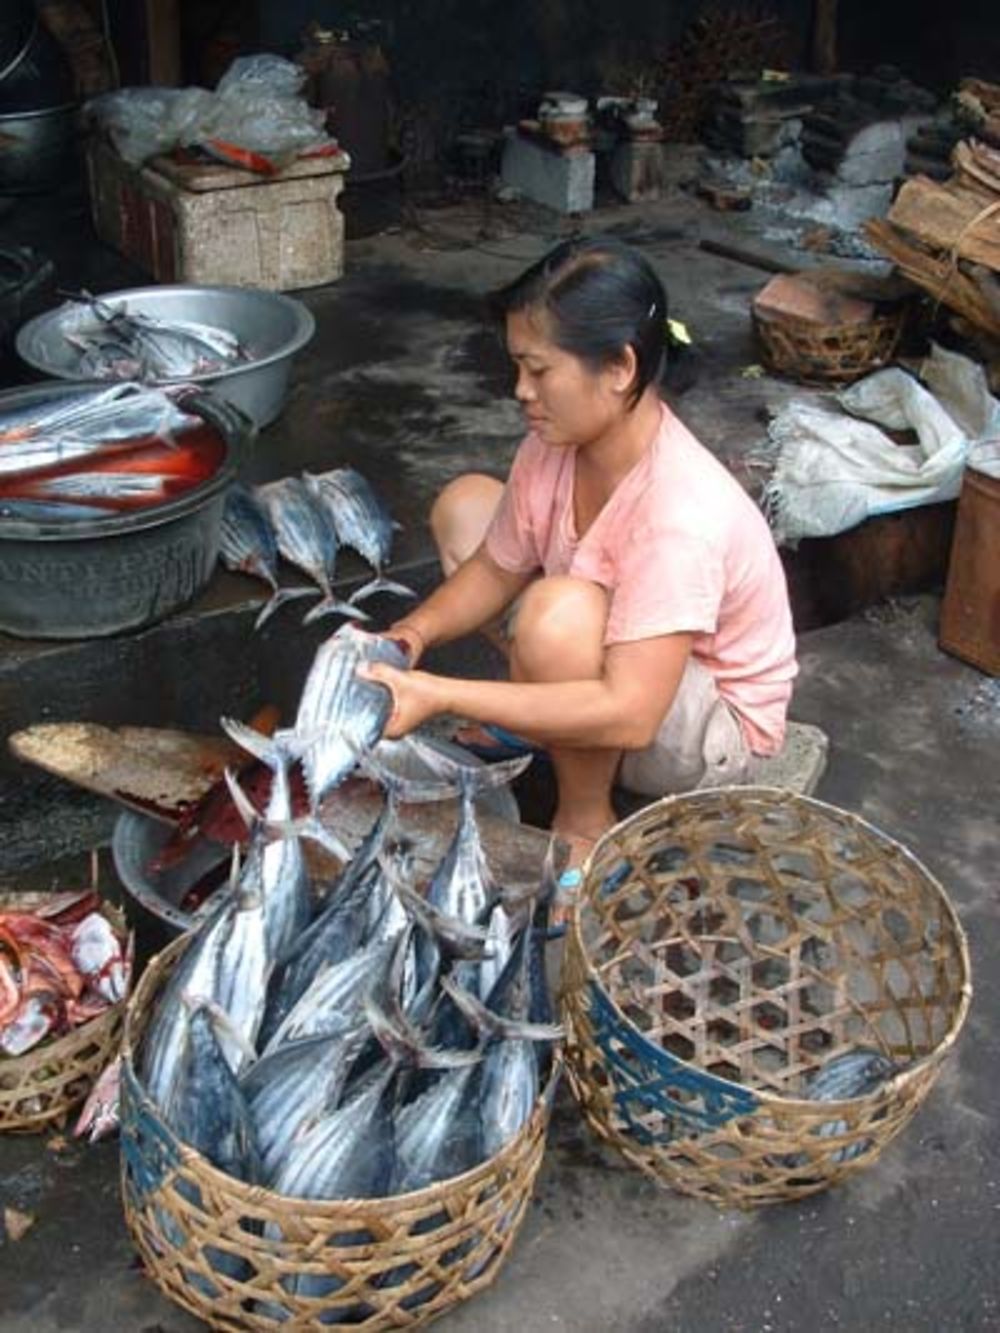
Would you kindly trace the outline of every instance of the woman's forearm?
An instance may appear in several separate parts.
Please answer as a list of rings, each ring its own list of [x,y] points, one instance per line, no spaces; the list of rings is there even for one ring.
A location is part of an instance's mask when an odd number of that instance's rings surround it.
[[[620,698],[604,679],[551,683],[526,683],[462,679],[440,676],[425,677],[434,695],[435,712],[453,713],[475,721],[493,723],[541,744],[577,748],[643,748],[652,738],[648,722],[626,699]]]
[[[396,624],[414,628],[426,647],[449,642],[480,629],[501,614],[528,583],[530,575],[512,574],[502,569],[480,548],[425,600]]]

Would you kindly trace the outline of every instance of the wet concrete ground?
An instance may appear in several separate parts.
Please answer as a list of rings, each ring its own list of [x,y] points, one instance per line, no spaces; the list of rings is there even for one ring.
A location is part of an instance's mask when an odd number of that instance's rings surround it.
[[[832,757],[816,796],[862,815],[915,851],[946,887],[969,934],[976,992],[966,1031],[922,1110],[873,1166],[845,1185],[808,1201],[745,1214],[723,1212],[654,1187],[599,1147],[563,1089],[533,1207],[508,1264],[493,1288],[441,1322],[445,1329],[664,1332],[800,1333],[802,1329],[950,1333],[1000,1325],[1000,1170],[995,1110],[1000,1054],[996,1025],[999,831],[995,817],[1000,696],[995,682],[937,650],[938,598],[897,595],[850,619],[800,635],[802,670],[792,715],[826,729]],[[297,366],[288,411],[258,442],[250,470],[260,480],[307,466],[353,463],[372,477],[405,527],[397,547],[398,564],[425,587],[434,576],[424,519],[430,499],[444,480],[473,466],[501,473],[519,436],[516,410],[497,395],[505,380],[503,359],[478,322],[478,297],[544,251],[569,224],[529,208],[483,237],[476,204],[420,217],[421,227],[352,244],[344,282],[304,296],[318,318],[319,336]],[[77,719],[214,729],[220,712],[249,711],[267,698],[291,707],[318,637],[300,630],[292,610],[259,637],[248,633],[258,590],[245,579],[220,574],[193,609],[169,625],[105,645],[3,644],[0,650],[0,706],[4,731],[39,720]],[[0,1200],[36,1218],[22,1240],[0,1242],[0,1331],[11,1333],[114,1329],[129,1333],[191,1333],[201,1325],[161,1297],[136,1267],[117,1198],[117,1146],[0,1138]],[[600,209],[594,227],[622,230],[645,247],[667,280],[676,312],[695,334],[697,378],[675,401],[682,417],[739,471],[747,448],[762,435],[759,409],[796,391],[792,386],[739,373],[757,360],[747,329],[746,301],[766,275],[702,254],[695,242],[721,220],[679,194],[657,206]],[[0,881],[21,866],[37,880],[49,850],[73,851],[108,833],[113,813],[102,803],[8,765],[0,805]],[[445,658],[452,669],[485,669],[481,656],[465,652]],[[345,578],[360,577],[360,568],[345,561]]]

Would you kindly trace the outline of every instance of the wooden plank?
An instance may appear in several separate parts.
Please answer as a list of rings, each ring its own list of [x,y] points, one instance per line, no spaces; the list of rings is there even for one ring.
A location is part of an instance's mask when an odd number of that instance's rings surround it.
[[[161,819],[179,819],[184,809],[209,791],[218,782],[226,765],[245,762],[246,756],[225,737],[214,737],[161,729],[138,727],[111,728],[89,723],[60,723],[34,726],[9,736],[8,746],[17,757],[78,786],[147,814],[158,812]]]
[[[826,75],[833,74],[837,68],[837,18],[838,0],[814,0],[812,49],[813,57],[813,69],[818,73]]]
[[[163,86],[179,86],[182,81],[180,30],[180,11],[179,0],[144,0],[144,14],[149,80],[151,84]]]
[[[960,257],[1000,270],[1000,196],[986,206],[978,195],[919,176],[905,182],[889,211],[888,221],[908,231],[929,246],[949,253],[955,248]]]
[[[1000,326],[978,285],[967,276],[960,265],[952,264],[947,256],[929,254],[917,240],[885,220],[872,219],[863,224],[863,232],[873,245],[894,262],[903,274],[929,293],[936,300],[955,310],[977,326],[994,335],[1000,334]]]

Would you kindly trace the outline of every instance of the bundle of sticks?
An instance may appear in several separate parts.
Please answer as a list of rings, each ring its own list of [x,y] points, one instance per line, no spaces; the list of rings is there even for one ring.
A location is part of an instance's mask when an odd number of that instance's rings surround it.
[[[943,183],[918,174],[903,184],[885,219],[872,219],[863,226],[868,239],[911,280],[990,338],[1000,340],[1000,86],[971,78],[962,82],[956,101],[974,123],[974,133],[957,143],[952,154],[953,174]]]

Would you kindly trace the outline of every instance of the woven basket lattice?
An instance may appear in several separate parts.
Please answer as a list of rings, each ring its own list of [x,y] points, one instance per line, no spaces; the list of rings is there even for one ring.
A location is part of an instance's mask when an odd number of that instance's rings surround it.
[[[115,1056],[123,1027],[125,1004],[121,1002],[65,1035],[45,1042],[17,1057],[0,1057],[0,1132],[30,1133],[64,1125],[70,1114],[85,1099],[97,1077]],[[48,895],[0,893],[0,909],[29,911]],[[109,917],[118,929],[123,924],[109,906]]]
[[[847,383],[891,362],[904,328],[905,307],[901,306],[863,323],[822,325],[788,316],[767,315],[754,309],[752,313],[753,325],[761,346],[763,360],[776,373],[806,384]]]
[[[972,994],[965,936],[943,890],[911,853],[856,816],[784,790],[746,787],[714,789],[665,799],[618,825],[593,850],[567,940],[562,986],[569,1080],[594,1131],[659,1183],[727,1205],[750,1207],[816,1192],[870,1162],[909,1119],[929,1090],[964,1021]],[[829,1061],[869,1048],[893,1060],[899,1071],[869,1094],[835,1102],[807,1099],[810,1078]]]
[[[219,1171],[172,1133],[146,1095],[134,1073],[134,1057],[154,999],[182,947],[182,939],[151,961],[128,1007],[123,1048],[121,1167],[126,1222],[149,1274],[166,1295],[217,1329],[321,1330],[342,1322],[368,1331],[424,1325],[495,1280],[524,1219],[543,1152],[554,1077],[526,1127],[494,1158],[469,1172],[411,1194],[380,1199],[319,1202],[280,1196],[262,1187],[250,1186]]]
[[[16,1057],[0,1057],[0,1132],[35,1132],[64,1124],[70,1113],[85,1099],[98,1075],[114,1057],[122,1028],[125,1004],[120,1003],[71,1032]]]

